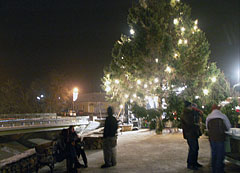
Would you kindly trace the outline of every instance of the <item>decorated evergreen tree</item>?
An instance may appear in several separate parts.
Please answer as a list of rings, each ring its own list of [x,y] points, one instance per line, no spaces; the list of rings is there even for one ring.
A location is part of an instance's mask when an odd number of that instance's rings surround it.
[[[103,80],[103,88],[106,92],[109,100],[118,102],[122,104],[134,102],[141,106],[145,106],[152,101],[150,108],[158,107],[158,110],[162,113],[164,99],[166,101],[173,91],[176,95],[180,95],[185,99],[193,101],[197,95],[198,97],[202,96],[207,97],[212,84],[209,81],[213,76],[216,81],[221,76],[218,70],[214,64],[208,63],[210,52],[208,42],[203,31],[198,28],[198,20],[191,18],[191,10],[189,6],[177,0],[140,0],[129,10],[128,21],[130,29],[130,35],[122,35],[120,39],[115,44],[112,53],[113,59],[109,67],[105,68]],[[214,71],[211,67],[215,67]]]

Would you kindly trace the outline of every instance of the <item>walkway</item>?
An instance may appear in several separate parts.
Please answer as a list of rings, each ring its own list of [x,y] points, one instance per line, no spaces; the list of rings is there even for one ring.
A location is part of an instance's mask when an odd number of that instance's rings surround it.
[[[210,172],[210,151],[208,139],[204,136],[200,138],[199,143],[200,147],[199,156],[199,162],[205,166],[197,171],[191,171],[186,168],[186,161],[188,148],[186,141],[182,137],[181,133],[157,135],[152,131],[140,130],[141,131],[124,132],[123,134],[119,134],[118,143],[118,147],[117,166],[105,169],[101,169],[100,167],[103,162],[103,155],[102,150],[87,151],[87,155],[89,162],[89,167],[85,169],[79,169],[78,172],[85,173],[176,173],[187,173],[194,172],[205,173]],[[230,163],[227,162],[225,171],[228,173],[235,173],[240,172],[240,168]],[[66,170],[65,165],[65,161],[61,163],[56,165],[55,171],[56,173],[65,172],[62,170]],[[46,173],[48,169],[45,168],[41,170],[41,173]]]

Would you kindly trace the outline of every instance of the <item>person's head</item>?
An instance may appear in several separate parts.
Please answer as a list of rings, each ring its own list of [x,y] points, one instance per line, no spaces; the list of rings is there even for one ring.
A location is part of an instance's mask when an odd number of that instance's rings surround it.
[[[69,132],[74,132],[74,126],[70,125],[72,126],[69,126]]]
[[[186,108],[190,108],[188,109],[192,108],[192,106],[191,102],[187,101],[184,101],[184,107]]]
[[[212,111],[215,110],[220,110],[220,106],[216,105],[218,104],[213,104],[212,107]]]
[[[110,105],[107,109],[108,116],[112,116],[114,112],[112,107]]]

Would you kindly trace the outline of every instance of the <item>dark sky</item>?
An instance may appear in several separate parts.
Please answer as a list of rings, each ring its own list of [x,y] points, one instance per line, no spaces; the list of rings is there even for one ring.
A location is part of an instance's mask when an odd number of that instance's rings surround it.
[[[71,75],[72,79],[82,92],[100,91],[101,78],[103,74],[103,67],[108,65],[111,60],[111,50],[115,41],[120,38],[121,33],[129,34],[129,29],[127,23],[127,16],[128,10],[136,0],[37,0],[0,0],[0,68],[6,69],[11,74],[16,74],[19,79],[28,82],[46,74],[53,69],[61,70]],[[211,45],[212,55],[211,61],[217,61],[218,66],[225,72],[231,82],[237,82],[237,72],[239,65],[239,18],[240,4],[239,0],[184,0],[191,3],[193,18],[199,19],[199,26],[205,33]]]

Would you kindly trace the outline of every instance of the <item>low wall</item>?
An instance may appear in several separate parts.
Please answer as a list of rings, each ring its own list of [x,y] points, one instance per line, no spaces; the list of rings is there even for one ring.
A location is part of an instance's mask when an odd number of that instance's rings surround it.
[[[36,155],[35,150],[36,149],[32,148],[20,154],[1,161],[0,162],[0,173],[11,173],[34,172],[36,168],[37,159]],[[84,137],[85,145],[85,149],[88,150],[98,149],[102,149],[102,137],[98,135],[92,135]]]
[[[13,118],[17,119],[28,118],[44,118],[44,117],[48,118],[51,117],[49,118],[53,117],[52,118],[57,116],[57,114],[55,113],[26,113],[24,114],[0,114],[0,118],[3,119]]]

